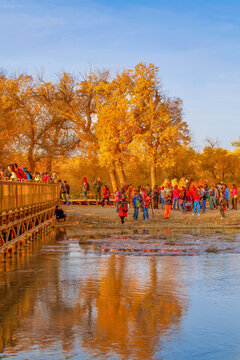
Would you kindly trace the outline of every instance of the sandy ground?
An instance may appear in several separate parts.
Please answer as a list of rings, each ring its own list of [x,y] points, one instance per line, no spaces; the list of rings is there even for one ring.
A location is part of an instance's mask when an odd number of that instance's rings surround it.
[[[164,219],[164,209],[149,210],[150,219],[144,221],[142,217],[142,212],[140,211],[138,220],[133,219],[133,208],[130,208],[124,225],[120,224],[120,219],[117,214],[115,208],[107,207],[102,208],[99,206],[81,206],[75,205],[71,206],[62,206],[67,216],[66,224],[72,224],[91,225],[100,229],[101,227],[116,228],[142,228],[146,227],[154,229],[165,226],[169,228],[188,229],[192,229],[193,227],[210,229],[229,228],[240,228],[240,210],[232,210],[226,211],[226,218],[222,220],[218,209],[214,210],[208,210],[204,213],[201,212],[201,216],[194,216],[190,213],[185,214],[181,211],[171,211],[170,219]]]

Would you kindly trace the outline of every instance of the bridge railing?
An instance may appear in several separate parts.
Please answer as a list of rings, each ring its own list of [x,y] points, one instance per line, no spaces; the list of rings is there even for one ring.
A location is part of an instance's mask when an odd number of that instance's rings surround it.
[[[5,211],[17,209],[22,208],[36,204],[42,204],[47,202],[56,201],[59,199],[59,184],[38,183],[22,182],[4,181],[0,181],[0,211]]]

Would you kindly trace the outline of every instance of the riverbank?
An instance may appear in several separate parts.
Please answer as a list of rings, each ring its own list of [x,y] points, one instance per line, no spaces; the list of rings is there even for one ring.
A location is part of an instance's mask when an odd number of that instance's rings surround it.
[[[194,216],[190,213],[185,214],[180,211],[172,211],[170,220],[164,220],[164,210],[160,209],[154,211],[154,215],[150,209],[150,220],[142,220],[142,213],[137,221],[133,219],[133,208],[129,209],[128,216],[124,225],[121,224],[115,208],[107,207],[103,208],[95,206],[64,206],[63,208],[67,216],[67,221],[55,224],[57,228],[67,234],[66,237],[67,241],[79,243],[84,249],[84,251],[102,252],[106,253],[115,252],[119,254],[136,255],[194,255],[202,253],[216,253],[221,252],[240,253],[240,226],[239,222],[240,214],[240,210],[230,210],[226,212],[226,218],[221,220],[219,210],[209,210],[199,216]]]
[[[226,211],[226,218],[222,219],[221,218],[219,210],[208,210],[199,216],[194,216],[190,213],[185,214],[181,211],[171,211],[170,219],[164,219],[164,209],[157,209],[153,211],[149,209],[150,220],[142,220],[142,214],[140,211],[138,220],[133,219],[133,209],[130,208],[124,225],[121,224],[115,208],[107,207],[102,208],[99,206],[62,206],[67,216],[65,226],[80,225],[84,227],[89,226],[100,229],[102,227],[112,229],[116,228],[125,229],[132,228],[130,229],[146,228],[144,227],[155,229],[165,227],[173,229],[187,229],[200,228],[217,230],[220,229],[228,229],[232,228],[240,230],[240,210],[232,210]]]

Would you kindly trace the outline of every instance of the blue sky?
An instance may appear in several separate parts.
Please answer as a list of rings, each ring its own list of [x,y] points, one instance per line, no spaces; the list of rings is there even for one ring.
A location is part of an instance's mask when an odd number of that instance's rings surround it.
[[[164,89],[169,96],[180,96],[184,102],[185,120],[189,123],[195,146],[202,147],[206,137],[214,138],[218,137],[222,146],[231,149],[231,142],[240,136],[240,113],[240,1],[228,0],[191,0],[159,0],[154,1],[138,0],[119,1],[97,0],[88,1],[76,0],[0,0],[0,67],[10,73],[21,72],[34,73],[44,71],[46,78],[53,79],[55,74],[61,71],[75,72],[86,71],[90,67],[110,68],[114,71],[133,66],[140,61],[151,62],[159,67]]]

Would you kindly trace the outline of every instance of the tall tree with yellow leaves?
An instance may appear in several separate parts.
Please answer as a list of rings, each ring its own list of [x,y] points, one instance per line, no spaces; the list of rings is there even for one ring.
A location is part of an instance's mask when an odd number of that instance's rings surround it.
[[[95,134],[96,110],[96,89],[99,82],[103,82],[108,78],[108,73],[99,71],[94,73],[92,72],[88,75],[82,75],[80,80],[74,77],[74,76],[68,73],[62,73],[56,84],[48,83],[46,82],[38,91],[40,99],[41,97],[42,104],[44,104],[59,116],[75,124],[75,128],[78,132],[81,143],[88,143],[89,147],[97,146],[97,140]]]
[[[164,97],[160,90],[160,82],[158,76],[158,69],[152,64],[148,65],[141,63],[136,66],[132,77],[134,84],[131,95],[132,109],[132,113],[136,123],[136,132],[131,146],[133,153],[137,154],[150,164],[151,170],[151,180],[152,188],[156,183],[156,169],[164,163],[166,164],[173,161],[172,155],[178,146],[184,146],[190,142],[190,136],[187,123],[182,120],[182,101],[177,98],[172,99]]]
[[[121,186],[127,183],[123,167],[129,156],[128,151],[129,145],[133,139],[134,131],[130,115],[130,105],[129,88],[131,80],[129,71],[124,71],[115,76],[112,81],[102,82],[97,86],[96,95],[97,93],[97,112],[96,135],[98,142],[98,147],[101,164],[109,168],[113,189],[115,189],[117,185],[116,173],[118,174],[119,182]]]
[[[6,162],[10,156],[16,145],[16,139],[19,132],[19,128],[16,116],[17,105],[13,98],[13,94],[15,94],[17,87],[17,80],[8,78],[2,73],[0,76],[0,162],[2,166],[6,166]]]
[[[15,114],[18,120],[21,131],[20,132],[19,140],[23,150],[26,151],[29,164],[30,170],[34,171],[36,163],[45,156],[40,146],[40,142],[42,141],[46,134],[56,123],[56,119],[50,116],[45,106],[39,102],[39,99],[36,95],[37,83],[33,77],[25,75],[21,75],[16,79],[18,87],[14,94],[12,95],[12,99],[16,105],[16,109]]]

